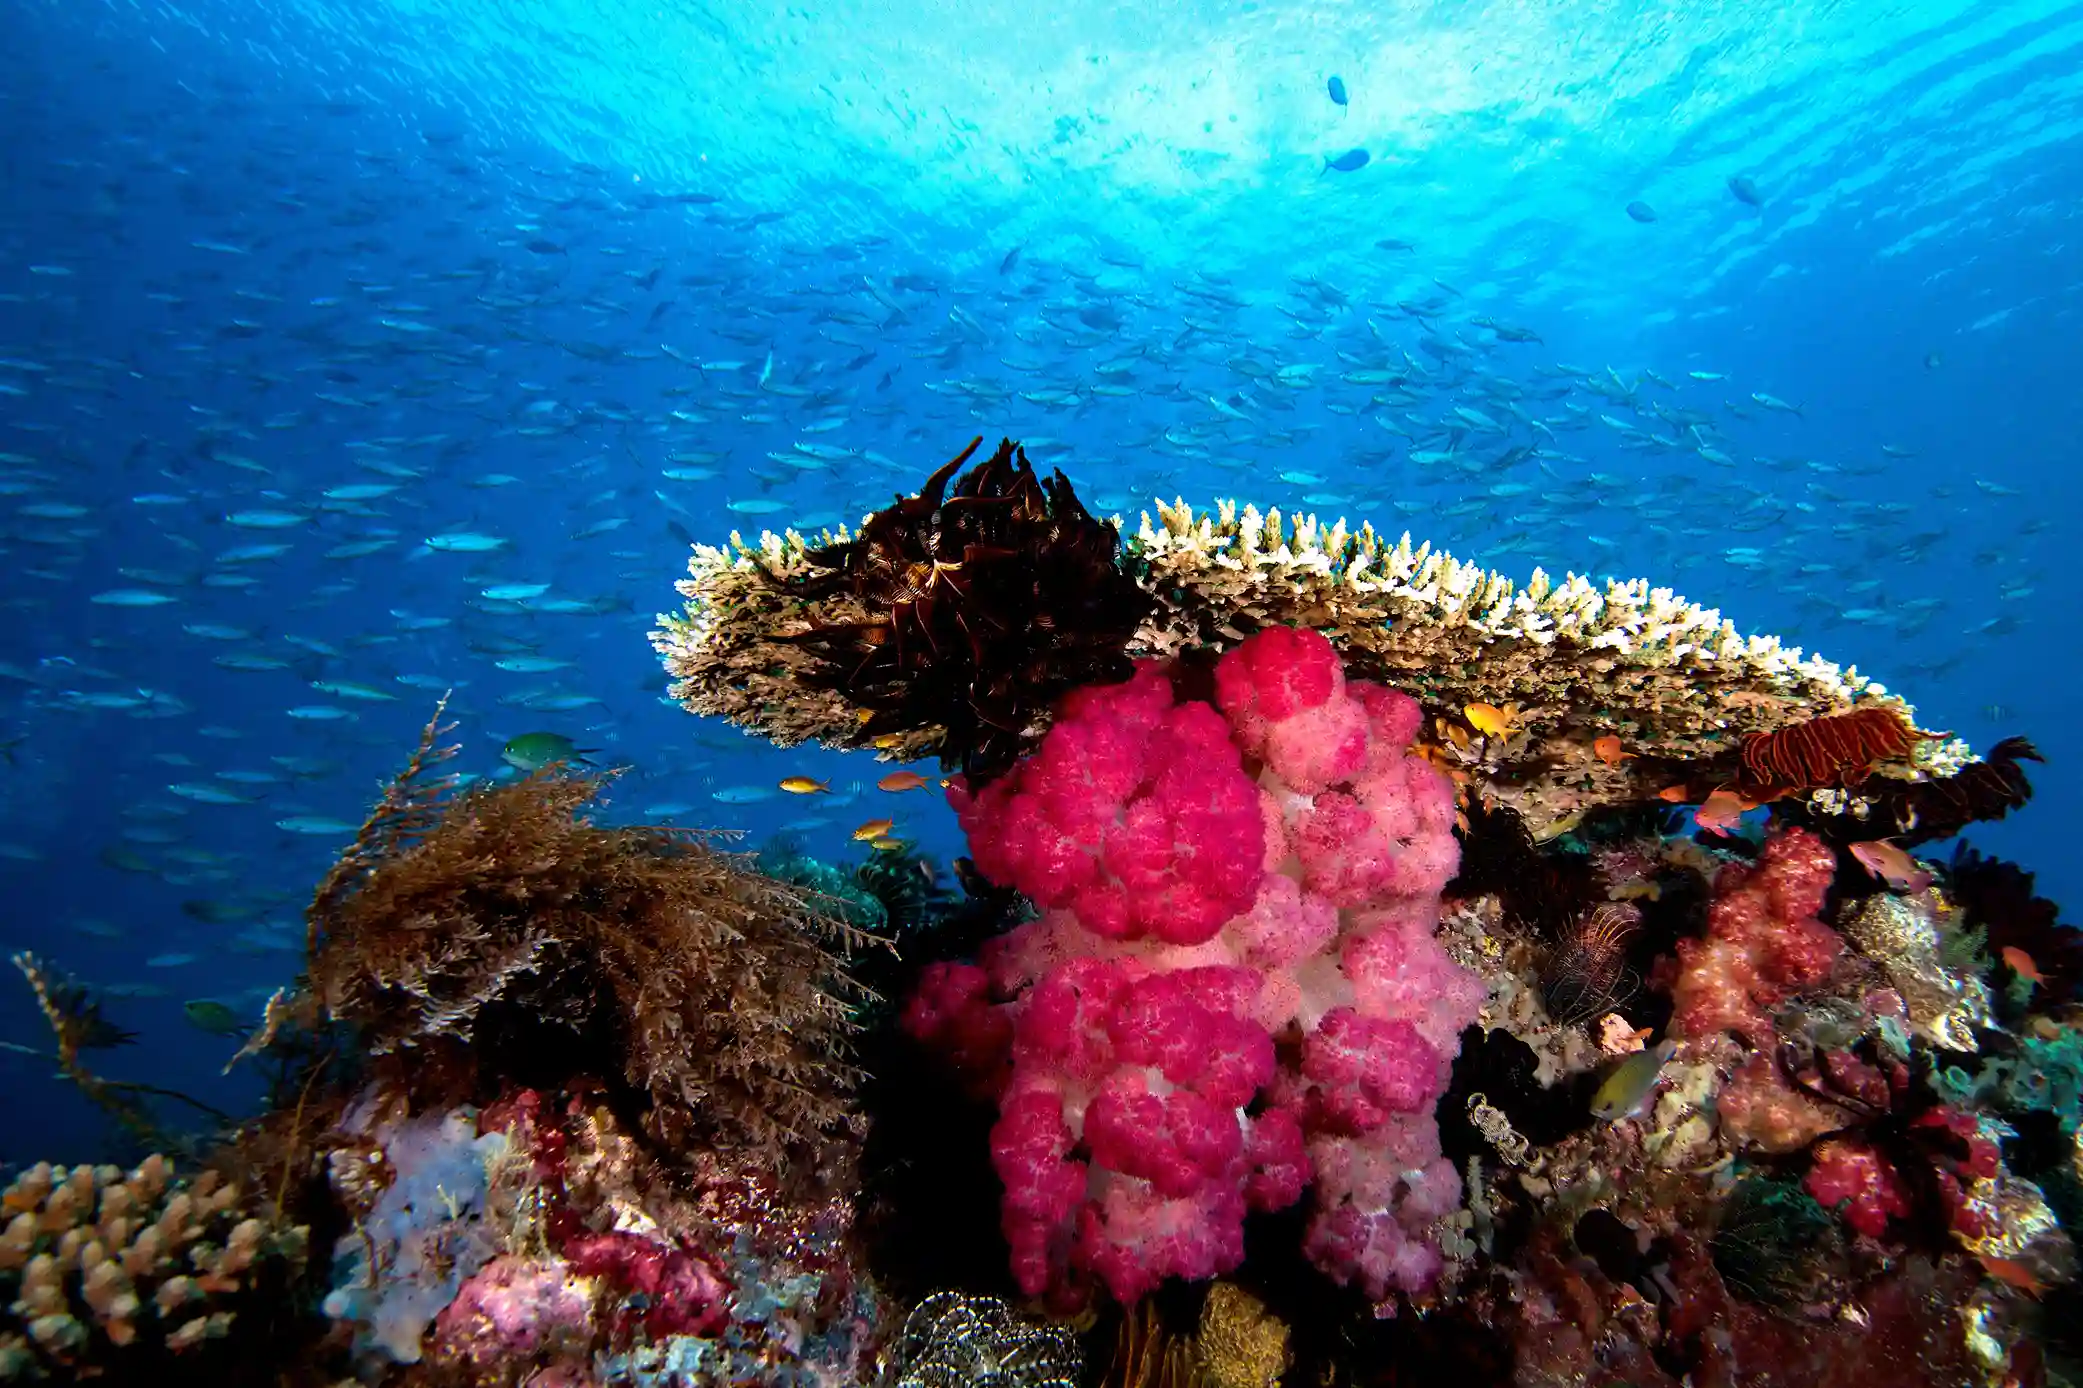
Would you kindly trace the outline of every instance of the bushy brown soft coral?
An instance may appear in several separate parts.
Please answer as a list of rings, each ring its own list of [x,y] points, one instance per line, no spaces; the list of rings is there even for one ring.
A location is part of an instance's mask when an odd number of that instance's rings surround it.
[[[656,1139],[790,1155],[827,1133],[847,1112],[854,1073],[849,1063],[849,982],[839,953],[864,938],[799,892],[695,834],[650,828],[609,829],[578,817],[611,777],[551,768],[516,783],[455,790],[430,722],[419,751],[318,891],[310,912],[310,987],[330,1016],[357,1024],[375,1054],[418,1047],[470,1058],[481,1074],[538,1066],[533,1078],[593,1074],[648,1101],[647,1126]]]
[[[1011,439],[949,487],[949,481],[982,441],[980,437],[930,476],[919,492],[867,518],[858,537],[808,551],[806,572],[766,575],[787,596],[809,602],[845,593],[862,611],[854,621],[813,620],[808,630],[783,637],[816,658],[798,677],[811,688],[835,690],[871,714],[862,731],[870,736],[940,724],[942,761],[976,778],[1001,772],[1025,750],[1056,698],[1074,687],[1125,680],[1133,670],[1125,648],[1153,604],[1121,568],[1117,530],[1089,516],[1060,470],[1044,482]]]

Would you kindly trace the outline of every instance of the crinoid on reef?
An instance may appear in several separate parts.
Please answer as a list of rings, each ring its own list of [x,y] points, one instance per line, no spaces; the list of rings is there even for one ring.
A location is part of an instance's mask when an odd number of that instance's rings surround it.
[[[692,709],[779,727],[790,719],[771,704],[823,691],[860,715],[847,730],[847,745],[904,739],[907,755],[937,752],[944,764],[983,779],[1003,769],[1032,743],[1055,700],[1076,686],[1124,681],[1132,671],[1126,648],[1153,604],[1123,569],[1118,531],[1088,514],[1060,470],[1043,481],[1012,439],[957,480],[954,475],[981,443],[980,437],[930,476],[919,492],[867,517],[857,538],[845,534],[811,549],[773,547],[745,554],[765,592],[739,591],[738,600],[765,613],[768,638],[795,657],[778,683],[768,662],[741,667],[707,642],[714,629],[696,614],[663,618],[653,641],[680,682],[673,693]],[[734,568],[739,556],[698,551],[683,591],[691,600],[705,595],[701,578],[717,567]],[[818,718],[814,700],[796,716]]]
[[[1742,762],[1747,781],[1758,786],[1798,790],[1835,786],[1854,787],[1866,782],[1879,761],[1908,759],[1920,742],[1944,735],[1921,732],[1897,708],[1881,705],[1803,721],[1771,732],[1751,733],[1741,743]]]
[[[1856,796],[1825,790],[1798,802],[1784,802],[1793,821],[1806,824],[1835,843],[1869,840],[1883,833],[1905,847],[1949,838],[1974,823],[2000,820],[2029,802],[2034,791],[2021,763],[2045,761],[2032,742],[2024,737],[2009,737],[1995,744],[1981,760],[1966,763],[1949,773],[1920,781],[1866,781]]]
[[[415,1049],[469,1062],[480,1077],[544,1083],[583,1075],[626,1087],[655,1139],[791,1156],[824,1136],[850,1111],[852,1004],[859,992],[845,970],[844,954],[869,938],[818,907],[810,895],[766,876],[697,833],[651,828],[604,828],[579,817],[612,776],[549,767],[515,783],[458,789],[439,767],[453,749],[439,749],[438,713],[408,765],[319,888],[309,913],[309,986],[330,1016],[356,1024],[372,1053]]]

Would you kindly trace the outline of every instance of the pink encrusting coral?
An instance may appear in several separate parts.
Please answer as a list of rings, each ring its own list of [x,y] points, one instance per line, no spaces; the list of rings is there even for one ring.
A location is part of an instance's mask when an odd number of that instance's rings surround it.
[[[1318,632],[1265,630],[1221,658],[1214,704],[1178,701],[1163,667],[1146,661],[1128,683],[1074,692],[1035,754],[979,792],[959,782],[949,791],[980,871],[1034,899],[1043,916],[988,945],[980,964],[935,964],[907,1005],[905,1025],[1000,1100],[991,1153],[1005,1188],[1003,1223],[1022,1290],[1075,1301],[1093,1276],[1128,1303],[1167,1277],[1206,1279],[1240,1264],[1246,1213],[1288,1206],[1315,1187],[1307,1252],[1325,1271],[1383,1303],[1430,1287],[1442,1265],[1433,1223],[1460,1205],[1460,1180],[1440,1152],[1434,1113],[1463,1029],[1477,1017],[1485,988],[1435,942],[1441,890],[1458,865],[1451,786],[1409,748],[1422,718],[1414,700],[1386,687],[1346,680],[1334,649]]]
[[[1778,831],[1763,848],[1755,865],[1726,865],[1716,878],[1706,937],[1678,942],[1679,974],[1673,989],[1673,1033],[1688,1038],[1704,1038],[1719,1032],[1734,1032],[1758,1046],[1774,1044],[1776,1031],[1768,1011],[1796,990],[1819,984],[1829,976],[1843,949],[1842,938],[1819,918],[1835,872],[1833,850],[1813,834],[1797,827]]]

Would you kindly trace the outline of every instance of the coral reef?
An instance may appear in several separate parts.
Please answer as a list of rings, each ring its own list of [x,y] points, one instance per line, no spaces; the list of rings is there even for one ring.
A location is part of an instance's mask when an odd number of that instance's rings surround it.
[[[843,533],[807,550],[794,537],[753,550],[697,550],[680,590],[690,602],[685,616],[661,616],[653,642],[677,681],[672,694],[697,713],[718,713],[795,742],[836,720],[847,725],[847,745],[897,738],[910,758],[930,750],[978,780],[1001,771],[1034,741],[1055,698],[1078,686],[1126,678],[1130,664],[1126,648],[1152,604],[1118,566],[1119,533],[1088,515],[1060,471],[1044,482],[1011,440],[949,487],[950,479],[981,443],[981,437],[930,476],[919,492],[865,518],[857,538]]]
[[[1028,894],[1045,914],[987,946],[983,964],[929,968],[904,1017],[912,1033],[952,1054],[1001,1105],[991,1150],[1005,1187],[1004,1228],[1023,1291],[1075,1295],[1086,1273],[1131,1302],[1169,1275],[1201,1279],[1237,1266],[1247,1209],[1280,1210],[1314,1180],[1315,1210],[1305,1241],[1312,1259],[1377,1302],[1427,1290],[1442,1268],[1435,1223],[1459,1205],[1459,1177],[1440,1152],[1430,1110],[1481,992],[1433,939],[1439,893],[1457,861],[1447,783],[1408,750],[1419,711],[1396,691],[1345,679],[1330,643],[1314,632],[1271,629],[1226,655],[1213,672],[1217,704],[1179,700],[1159,668],[1145,664],[1127,684],[1082,690],[1066,702],[1039,751],[987,788],[950,790],[982,873]]]
[[[326,1313],[352,1329],[354,1362],[365,1379],[404,1382],[670,1383],[694,1375],[719,1381],[860,1381],[885,1314],[850,1262],[851,1202],[846,1197],[800,1200],[755,1155],[690,1151],[668,1172],[643,1135],[626,1131],[596,1097],[515,1089],[485,1108],[415,1109],[405,1091],[381,1080],[359,1096],[329,1140],[332,1186],[352,1220],[338,1242]]]
[[[457,790],[439,772],[438,728],[430,723],[418,752],[318,890],[310,911],[310,991],[330,1017],[356,1024],[369,1051],[462,1057],[481,1070],[619,1079],[648,1104],[647,1125],[667,1145],[745,1146],[776,1158],[812,1152],[849,1112],[852,985],[842,955],[866,938],[808,896],[691,832],[594,826],[578,815],[609,778],[550,766],[519,782]]]
[[[614,774],[558,763],[506,784],[458,785],[436,722],[312,900],[306,979],[275,996],[236,1057],[270,1066],[271,1103],[183,1187],[168,1165],[30,1170],[5,1194],[0,1232],[0,1378],[521,1388],[878,1384],[883,1388],[1391,1388],[1405,1384],[1769,1388],[1832,1382],[2027,1388],[2068,1381],[2083,1209],[2083,945],[2020,869],[1971,852],[1919,863],[1904,845],[2025,803],[2031,744],[2010,740],[1977,762],[1878,687],[1641,584],[1515,584],[1426,549],[1229,506],[1214,518],[1167,506],[1126,545],[1008,443],[963,476],[969,450],[852,534],[697,551],[685,614],[657,633],[684,702],[768,732],[962,765],[947,792],[969,844],[948,875],[904,844],[832,865],[783,840],[752,856],[690,831],[606,828],[585,816]],[[96,1076],[82,1058],[125,1039],[90,989],[23,955],[62,1073],[138,1134],[161,1091]]]
[[[233,1356],[266,1345],[266,1321],[305,1263],[307,1232],[260,1211],[240,1186],[207,1169],[190,1180],[176,1180],[172,1163],[156,1153],[134,1168],[38,1165],[20,1174],[0,1197],[0,1305],[0,1380],[167,1381],[179,1373],[229,1382],[254,1377],[233,1368]]]

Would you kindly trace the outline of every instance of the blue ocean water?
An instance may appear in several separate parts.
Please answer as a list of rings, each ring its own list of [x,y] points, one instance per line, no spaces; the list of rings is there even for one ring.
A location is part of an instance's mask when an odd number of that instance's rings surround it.
[[[2083,246],[2083,7],[2038,1],[1836,5],[1448,4],[864,5],[162,3],[0,0],[11,62],[0,92],[0,806],[0,939],[109,990],[107,1013],[147,1042],[108,1055],[109,1071],[236,1109],[259,1081],[216,1074],[238,1041],[196,1031],[181,1005],[215,999],[247,1018],[297,967],[308,891],[449,688],[464,771],[498,775],[507,738],[547,730],[627,766],[608,813],[798,835],[812,852],[849,857],[853,825],[882,813],[943,861],[960,850],[951,816],[928,795],[881,796],[867,758],[769,747],[672,706],[646,637],[694,540],[857,519],[978,436],[1012,435],[1130,527],[1151,496],[1233,497],[1376,523],[1507,571],[1642,576],[1878,678],[1978,748],[2023,732],[2048,756],[2030,811],[1971,840],[2024,862],[2058,900],[2083,884],[2057,833],[2075,817],[2076,602],[2062,565],[2078,546],[2083,394],[2075,388]],[[97,1152],[100,1120],[33,1055],[3,1054],[2,1161]],[[0,978],[0,1040],[35,1051],[46,1040],[30,994]],[[779,793],[792,774],[829,779],[829,797]]]

